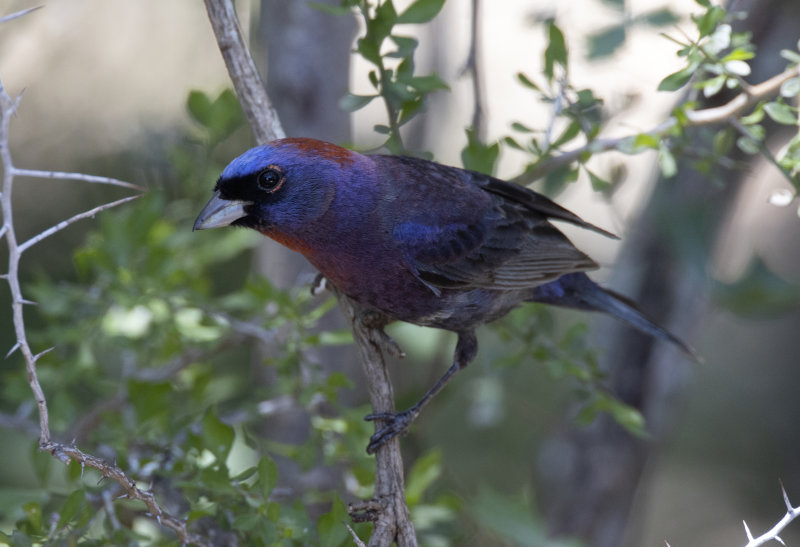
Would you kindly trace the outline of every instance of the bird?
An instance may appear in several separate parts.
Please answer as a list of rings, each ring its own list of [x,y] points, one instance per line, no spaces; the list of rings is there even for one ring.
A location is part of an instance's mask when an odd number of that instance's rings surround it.
[[[415,157],[360,153],[320,140],[302,137],[280,139],[249,149],[227,165],[216,182],[212,196],[195,220],[193,231],[228,226],[248,227],[303,255],[338,291],[391,321],[400,321],[455,332],[457,339],[452,365],[415,405],[401,412],[369,414],[365,419],[382,421],[366,448],[372,454],[388,440],[407,431],[424,406],[447,384],[453,375],[477,357],[476,328],[499,318],[528,301],[609,314],[646,333],[671,343],[696,360],[694,349],[650,319],[627,298],[592,281],[586,273],[599,265],[576,247],[551,221],[561,221],[617,239],[615,235],[584,220],[547,197],[525,187],[484,174]]]

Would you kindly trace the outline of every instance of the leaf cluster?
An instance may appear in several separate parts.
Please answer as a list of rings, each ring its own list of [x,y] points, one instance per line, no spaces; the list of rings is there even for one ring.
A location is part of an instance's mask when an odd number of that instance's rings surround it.
[[[397,13],[392,0],[343,0],[341,9],[327,10],[336,13],[347,13],[354,12],[361,18],[365,34],[357,40],[356,52],[373,66],[366,76],[375,93],[366,95],[346,94],[340,102],[340,106],[347,111],[357,111],[379,97],[384,101],[388,122],[374,126],[375,132],[386,137],[382,146],[392,153],[401,153],[405,151],[400,129],[424,109],[426,97],[437,90],[448,89],[448,85],[436,74],[418,75],[415,68],[414,54],[418,44],[418,39],[397,33],[396,26],[427,23],[435,17],[444,5],[444,0],[415,0],[401,13]]]

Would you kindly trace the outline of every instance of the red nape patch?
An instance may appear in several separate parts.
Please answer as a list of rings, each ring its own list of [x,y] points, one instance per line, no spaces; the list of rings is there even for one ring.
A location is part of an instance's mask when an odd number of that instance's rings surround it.
[[[274,142],[274,144],[281,145],[289,145],[299,151],[316,156],[321,156],[337,162],[341,167],[352,163],[355,158],[355,153],[347,149],[328,142],[310,138],[285,138]]]

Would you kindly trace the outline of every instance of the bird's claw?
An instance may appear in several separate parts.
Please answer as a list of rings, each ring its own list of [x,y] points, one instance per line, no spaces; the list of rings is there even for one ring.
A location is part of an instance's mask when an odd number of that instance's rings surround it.
[[[412,408],[398,413],[386,412],[376,413],[365,416],[365,420],[370,421],[381,420],[386,424],[370,437],[370,441],[366,450],[368,454],[374,454],[380,446],[398,435],[405,435],[408,431],[411,424],[419,414],[419,410]]]

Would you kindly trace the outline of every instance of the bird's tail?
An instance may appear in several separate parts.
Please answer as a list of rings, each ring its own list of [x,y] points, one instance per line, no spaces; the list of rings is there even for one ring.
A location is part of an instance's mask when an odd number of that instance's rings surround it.
[[[703,361],[692,348],[676,336],[650,319],[631,301],[627,298],[610,290],[603,288],[594,282],[585,274],[580,272],[565,275],[552,282],[536,287],[530,300],[543,303],[582,310],[605,312],[621,320],[643,332],[667,341],[677,346],[693,360],[697,362]]]

